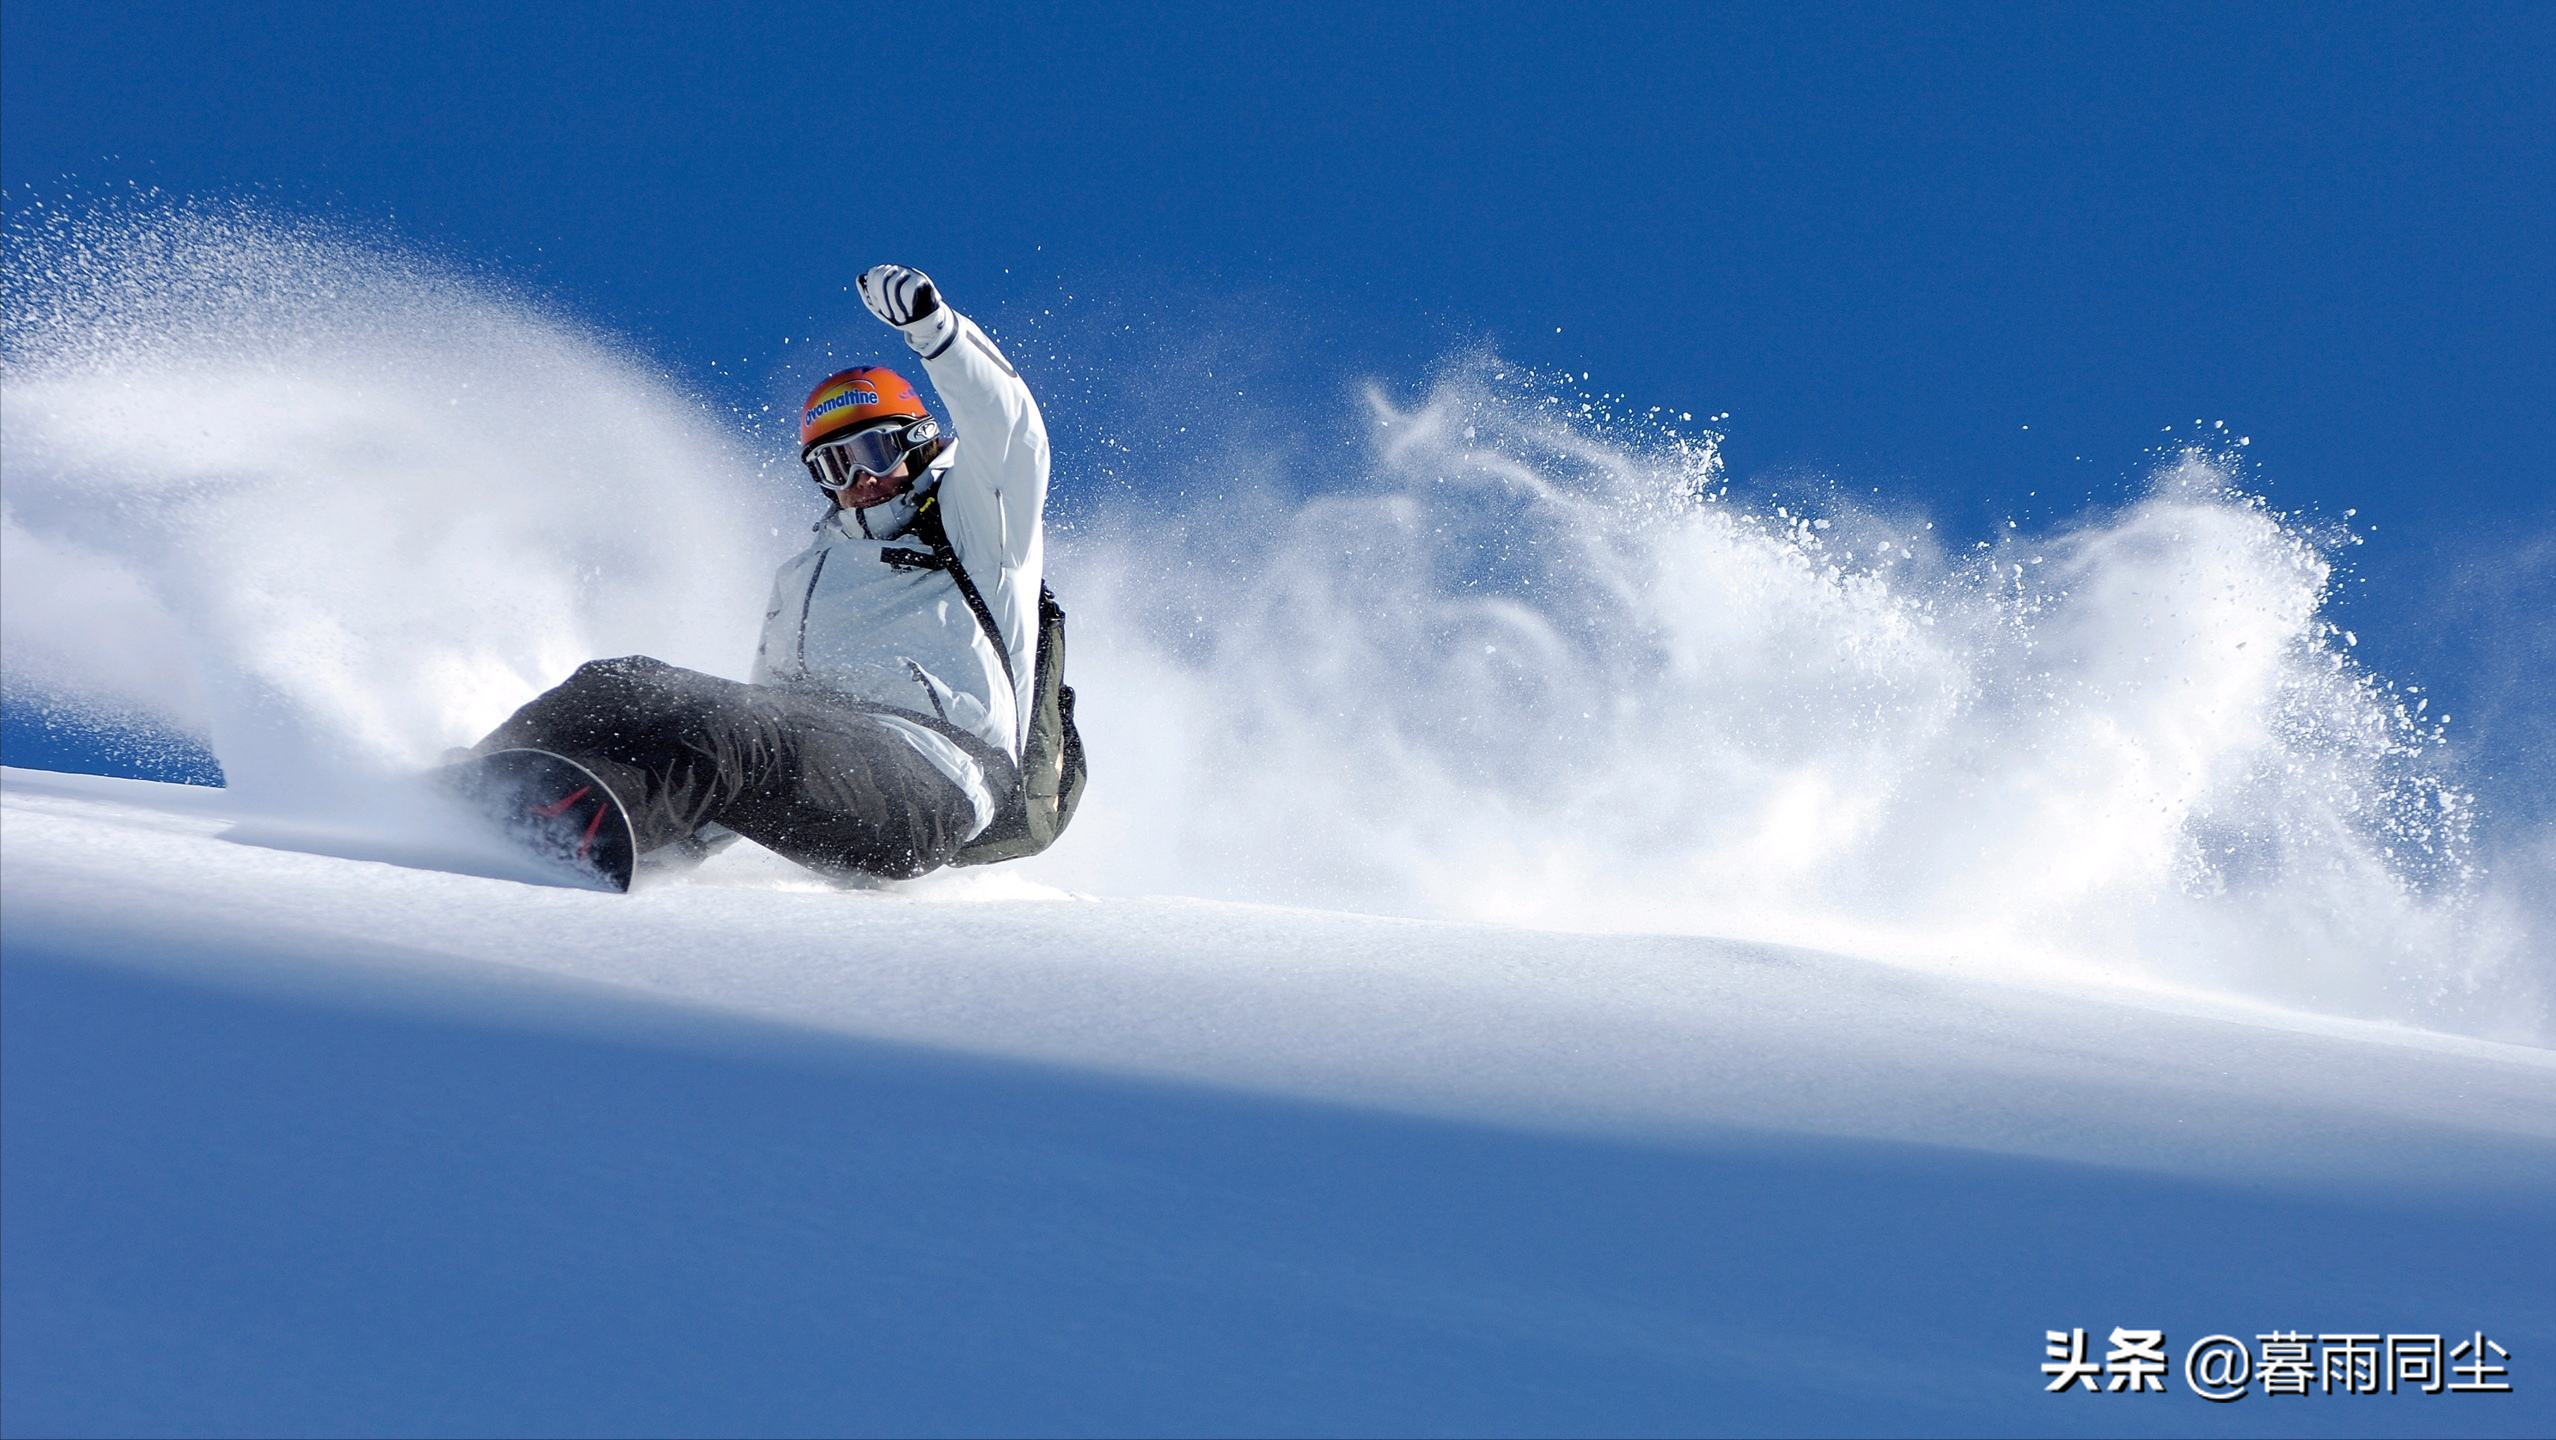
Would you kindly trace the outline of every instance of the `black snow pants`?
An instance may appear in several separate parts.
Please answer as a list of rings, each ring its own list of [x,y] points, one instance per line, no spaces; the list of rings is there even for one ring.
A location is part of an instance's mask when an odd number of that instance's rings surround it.
[[[963,842],[974,815],[964,791],[873,712],[819,694],[724,680],[641,655],[587,663],[561,684],[530,702],[473,748],[479,751],[521,746],[549,750],[586,764],[621,798],[630,815],[640,855],[688,842],[713,822],[812,869],[910,879],[944,865]]]

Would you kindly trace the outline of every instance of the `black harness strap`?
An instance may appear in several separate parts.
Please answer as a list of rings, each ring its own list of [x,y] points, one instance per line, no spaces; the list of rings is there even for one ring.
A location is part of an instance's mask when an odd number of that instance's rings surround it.
[[[914,533],[930,547],[940,567],[948,572],[998,655],[1008,684],[1014,689],[1017,703],[1018,681],[1010,652],[999,626],[980,592],[961,564],[940,517],[935,494],[920,504],[914,523]]]

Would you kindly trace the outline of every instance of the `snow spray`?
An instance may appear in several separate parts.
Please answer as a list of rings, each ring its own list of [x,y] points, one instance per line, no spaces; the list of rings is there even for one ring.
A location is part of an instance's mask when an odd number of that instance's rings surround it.
[[[1092,788],[1082,832],[1055,868],[1066,880],[1541,926],[1703,932],[2038,975],[2088,974],[2254,995],[2287,1005],[2531,1038],[2544,1033],[2545,908],[2490,875],[2444,725],[2416,698],[2353,660],[2353,639],[2323,617],[2342,531],[2316,532],[2239,489],[2230,454],[2187,450],[2164,459],[2136,503],[2050,531],[1952,547],[1922,514],[1732,501],[1714,431],[1601,412],[1562,384],[1483,356],[1458,359],[1413,403],[1366,395],[1371,444],[1358,485],[1307,502],[1221,497],[1176,518],[1096,519],[1077,536],[1078,619],[1106,638],[1076,650],[1098,776],[1115,752],[1143,759]]]
[[[2342,1014],[2543,1040],[2548,909],[2523,857],[2484,856],[2444,725],[2363,665],[2324,614],[2337,540],[2244,494],[2225,456],[2194,450],[2164,460],[2143,499],[2051,530],[1951,545],[1919,514],[1732,500],[1713,431],[1610,416],[1491,356],[1469,356],[1416,397],[1369,391],[1350,473],[1312,498],[1275,483],[1076,503],[1076,460],[1061,446],[1057,496],[1078,514],[1051,546],[1095,779],[1074,831],[1032,871],[1087,892],[1180,894],[1506,924],[1722,934],[1929,963],[2190,986]],[[209,739],[233,785],[291,791],[331,775],[416,765],[478,734],[588,657],[640,652],[731,676],[745,670],[772,566],[800,541],[810,497],[755,458],[787,440],[745,433],[604,338],[486,283],[312,226],[206,206],[22,223],[11,236],[0,519],[11,690],[142,707]]]
[[[788,511],[756,485],[753,465],[708,411],[606,341],[535,305],[393,249],[243,208],[195,205],[18,220],[11,229],[0,504],[6,654],[13,693],[145,705],[209,739],[232,786],[277,797],[383,766],[413,766],[479,735],[584,659],[642,651],[705,668],[731,667],[754,633]]]

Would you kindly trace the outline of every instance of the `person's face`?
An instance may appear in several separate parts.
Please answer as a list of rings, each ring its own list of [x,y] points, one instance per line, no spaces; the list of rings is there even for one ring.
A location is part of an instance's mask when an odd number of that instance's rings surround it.
[[[913,457],[909,455],[900,461],[891,473],[885,476],[864,474],[851,485],[832,493],[840,509],[861,509],[881,503],[895,496],[909,485],[913,477]]]

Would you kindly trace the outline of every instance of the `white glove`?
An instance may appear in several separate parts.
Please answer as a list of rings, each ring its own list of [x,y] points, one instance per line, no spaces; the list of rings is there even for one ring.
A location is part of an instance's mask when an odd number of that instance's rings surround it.
[[[859,279],[859,289],[865,304],[884,323],[902,329],[930,315],[940,304],[936,288],[928,276],[916,269],[892,264],[880,264],[869,269]]]
[[[880,264],[862,274],[858,283],[864,304],[879,319],[906,334],[909,345],[919,353],[932,354],[942,348],[956,322],[955,314],[942,304],[934,283],[921,271],[895,264]]]

